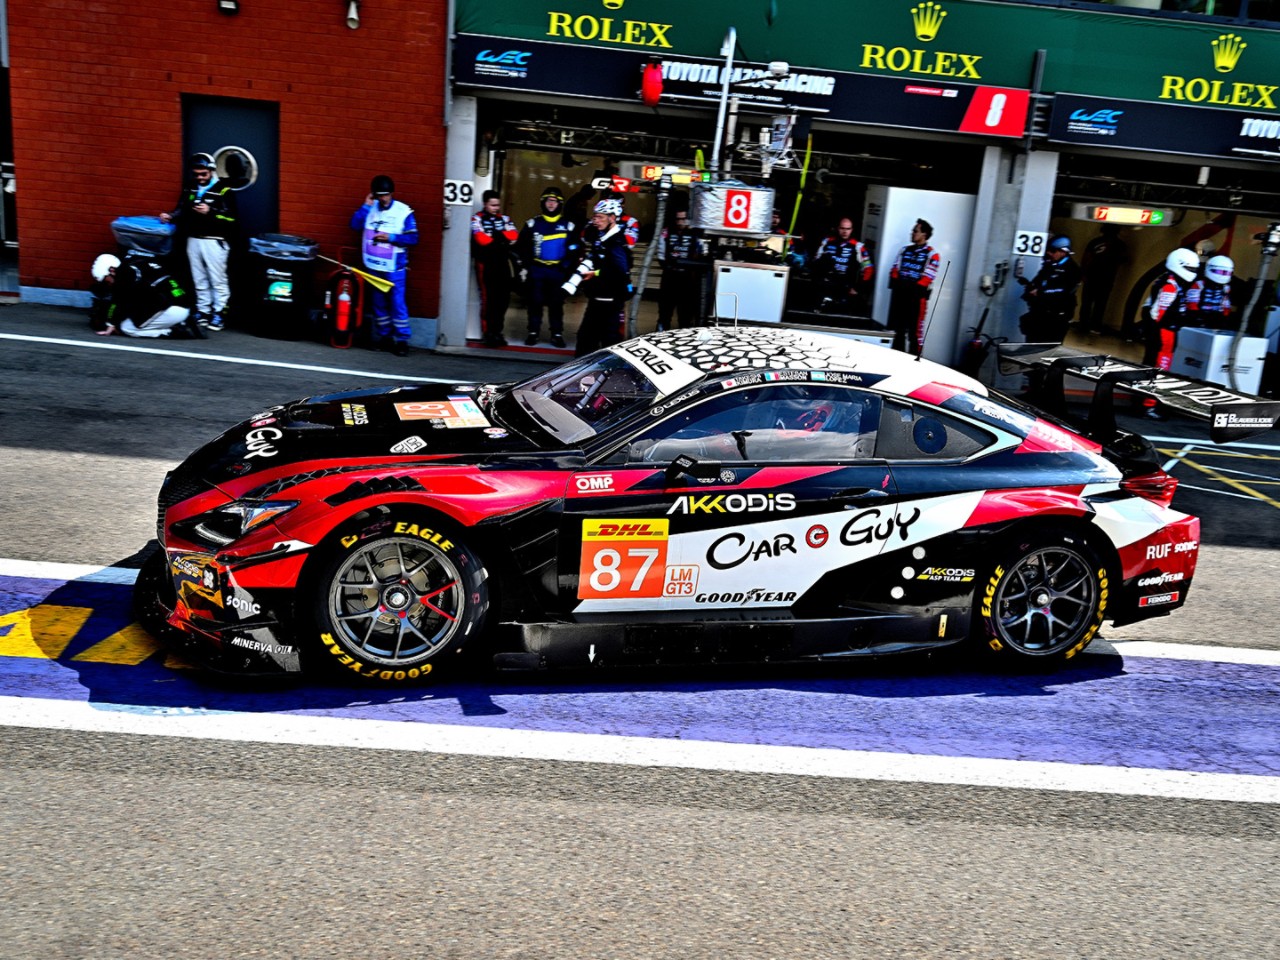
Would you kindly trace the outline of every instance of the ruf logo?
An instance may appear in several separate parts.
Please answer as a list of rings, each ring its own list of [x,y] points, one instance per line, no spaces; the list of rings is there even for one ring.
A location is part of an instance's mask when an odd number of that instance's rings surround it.
[[[928,42],[934,39],[937,35],[944,19],[947,14],[937,2],[929,1],[911,8],[911,12],[916,38],[922,42]]]
[[[1233,33],[1227,33],[1221,35],[1211,43],[1215,70],[1221,73],[1229,73],[1235,68],[1243,51],[1247,46],[1240,36]]]

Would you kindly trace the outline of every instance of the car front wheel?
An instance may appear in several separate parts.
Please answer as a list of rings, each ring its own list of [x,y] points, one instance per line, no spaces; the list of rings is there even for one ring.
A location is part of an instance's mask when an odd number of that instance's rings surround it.
[[[334,554],[312,587],[320,659],[331,666],[377,682],[420,681],[459,657],[484,629],[489,610],[487,575],[475,554],[449,528],[428,518],[389,518],[379,515],[336,535]]]

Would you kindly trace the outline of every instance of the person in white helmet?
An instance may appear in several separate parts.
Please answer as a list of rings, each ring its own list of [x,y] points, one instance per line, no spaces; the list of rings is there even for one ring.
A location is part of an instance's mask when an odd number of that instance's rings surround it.
[[[1165,262],[1166,273],[1153,285],[1146,311],[1144,363],[1163,371],[1170,370],[1176,345],[1178,329],[1186,322],[1189,292],[1198,277],[1200,263],[1198,255],[1192,250],[1178,247],[1168,255]],[[1164,420],[1153,398],[1143,398],[1146,417],[1156,420]]]
[[[1188,322],[1195,326],[1221,330],[1229,330],[1235,328],[1231,314],[1233,309],[1230,286],[1235,265],[1230,257],[1223,255],[1215,255],[1208,260],[1204,267],[1203,276],[1192,284],[1187,296]]]
[[[91,330],[100,336],[109,336],[115,332],[116,327],[108,318],[116,272],[120,265],[120,259],[112,254],[104,253],[95,258],[91,266],[91,275],[94,281],[90,290],[91,300],[89,320]]]
[[[583,231],[582,260],[574,274],[581,277],[581,294],[589,299],[578,333],[574,355],[580,356],[621,341],[621,314],[630,290],[629,249],[625,234],[619,223],[622,212],[620,202],[614,198],[597,202],[591,224]]]

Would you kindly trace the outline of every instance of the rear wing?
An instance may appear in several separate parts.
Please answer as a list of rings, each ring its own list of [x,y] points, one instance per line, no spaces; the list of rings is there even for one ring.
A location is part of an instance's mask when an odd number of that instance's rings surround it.
[[[1064,418],[1068,416],[1064,379],[1067,375],[1096,384],[1086,424],[1088,434],[1095,439],[1115,435],[1114,391],[1117,384],[1134,394],[1155,399],[1166,409],[1210,423],[1210,440],[1219,444],[1252,436],[1274,429],[1280,419],[1280,401],[1268,400],[1200,380],[1173,375],[1150,366],[1056,344],[1001,343],[996,346],[999,369],[1004,376],[1035,370],[1044,371],[1044,381],[1031,400],[1045,411]]]

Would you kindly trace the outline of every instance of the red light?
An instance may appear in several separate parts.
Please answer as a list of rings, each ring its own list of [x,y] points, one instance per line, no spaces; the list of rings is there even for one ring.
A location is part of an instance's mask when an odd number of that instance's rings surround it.
[[[656,107],[663,91],[662,62],[656,61],[645,65],[642,72],[641,95],[642,102],[647,106]]]
[[[1127,492],[1164,506],[1169,506],[1175,494],[1179,481],[1163,471],[1159,470],[1153,473],[1122,480],[1120,487]]]

